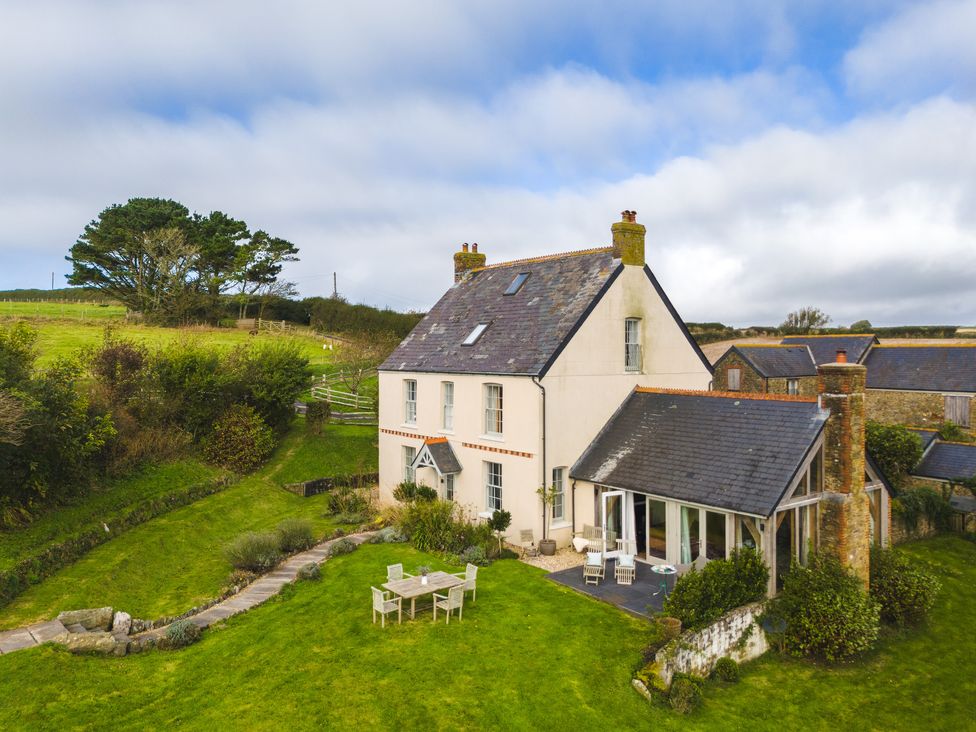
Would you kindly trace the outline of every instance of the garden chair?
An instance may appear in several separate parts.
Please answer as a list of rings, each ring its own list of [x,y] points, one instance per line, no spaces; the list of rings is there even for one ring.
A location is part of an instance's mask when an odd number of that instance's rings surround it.
[[[636,570],[635,555],[631,554],[622,554],[617,557],[615,568],[615,577],[617,584],[624,585],[631,585],[636,577]]]
[[[538,549],[535,545],[533,529],[520,530],[520,543],[523,553],[523,558],[526,556],[533,557],[537,557],[539,553]]]
[[[412,578],[413,575],[404,572],[402,563],[392,564],[387,566],[387,581],[390,582],[407,578]]]
[[[381,627],[385,627],[385,618],[386,614],[396,611],[398,612],[398,624],[402,622],[402,597],[390,598],[390,592],[371,587],[373,600],[372,605],[374,625],[377,612],[381,614]]]
[[[582,539],[586,540],[586,551],[593,552],[603,552],[602,535],[602,529],[596,526],[584,524],[583,529],[580,535]],[[576,545],[574,541],[574,546]]]
[[[585,584],[593,584],[598,585],[600,579],[605,578],[605,555],[601,552],[588,552],[583,567],[583,576]]]
[[[465,580],[463,585],[464,591],[472,591],[472,602],[474,602],[476,597],[476,581],[478,569],[478,566],[470,563],[467,563],[465,572],[461,573],[453,573],[454,576],[461,577]]]
[[[436,621],[438,607],[447,612],[447,624],[449,624],[451,613],[456,608],[458,612],[458,620],[461,620],[463,609],[463,603],[465,588],[464,584],[449,588],[447,596],[433,593],[434,602],[433,613],[435,623]]]

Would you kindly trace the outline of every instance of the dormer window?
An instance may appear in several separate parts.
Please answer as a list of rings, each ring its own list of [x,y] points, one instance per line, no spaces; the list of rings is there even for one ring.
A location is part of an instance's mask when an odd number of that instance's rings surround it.
[[[518,292],[529,277],[529,273],[519,273],[514,279],[504,293],[505,296],[513,295]]]
[[[488,327],[490,323],[478,323],[461,344],[465,346],[470,346],[475,344],[483,334]]]

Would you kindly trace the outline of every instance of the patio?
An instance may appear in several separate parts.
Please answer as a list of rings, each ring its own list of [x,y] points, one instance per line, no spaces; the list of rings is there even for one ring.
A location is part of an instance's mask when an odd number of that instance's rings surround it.
[[[584,583],[581,566],[550,573],[546,577],[553,581],[613,605],[634,615],[644,618],[649,618],[663,609],[664,594],[652,594],[659,591],[662,580],[666,580],[668,592],[672,591],[677,575],[666,576],[653,573],[649,564],[638,562],[636,578],[632,585],[620,585],[614,580],[615,559],[607,559],[606,577],[596,585]]]

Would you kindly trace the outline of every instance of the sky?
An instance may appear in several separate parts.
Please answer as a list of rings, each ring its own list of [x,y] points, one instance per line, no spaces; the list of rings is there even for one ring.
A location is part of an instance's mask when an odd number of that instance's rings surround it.
[[[402,309],[428,309],[452,282],[452,256],[462,242],[478,242],[489,263],[610,244],[610,225],[631,208],[647,228],[647,261],[685,320],[774,325],[799,306],[818,306],[839,326],[865,318],[876,325],[976,323],[976,0],[928,2],[793,2],[662,0],[652,3],[507,0],[326,3],[91,0],[2,0],[0,9],[0,289],[62,285],[71,265],[63,259],[85,225],[107,207],[136,196],[172,198],[203,214],[217,209],[297,244],[301,258],[284,272],[304,296],[331,294],[333,271],[347,300]]]

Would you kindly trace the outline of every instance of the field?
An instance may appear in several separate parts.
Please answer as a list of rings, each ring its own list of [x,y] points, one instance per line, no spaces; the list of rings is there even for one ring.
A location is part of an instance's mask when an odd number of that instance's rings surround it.
[[[74,321],[120,319],[125,316],[126,308],[120,305],[91,302],[65,301],[58,302],[52,301],[36,301],[28,302],[0,299],[0,318],[23,318],[65,320]]]
[[[914,559],[934,567],[945,587],[928,626],[913,631],[887,634],[869,656],[851,664],[830,668],[771,655],[745,666],[739,684],[707,683],[703,708],[685,718],[645,701],[629,687],[630,674],[651,634],[647,624],[545,579],[542,571],[508,559],[481,570],[477,603],[466,603],[463,621],[433,624],[428,613],[385,629],[370,622],[368,586],[380,583],[388,563],[445,565],[404,545],[369,546],[324,564],[321,581],[298,583],[267,604],[205,633],[201,643],[179,652],[156,651],[126,658],[74,657],[48,646],[0,657],[0,727],[42,729],[83,728],[290,729],[538,729],[581,728],[695,730],[940,730],[972,729],[971,698],[976,689],[971,634],[976,609],[976,544],[949,536],[905,547]]]
[[[303,499],[281,489],[282,483],[376,468],[376,428],[330,424],[322,436],[306,436],[299,423],[277,449],[268,465],[223,491],[149,521],[92,550],[84,558],[29,589],[0,611],[0,629],[16,627],[55,616],[60,610],[106,604],[125,609],[134,616],[151,618],[180,612],[218,594],[231,568],[222,555],[222,547],[241,532],[271,530],[284,518],[297,516],[311,519],[317,535],[324,535],[336,526],[332,520],[324,516],[326,495]],[[192,461],[151,469],[96,495],[95,503],[49,514],[26,529],[0,534],[0,560],[9,562],[67,535],[78,526],[90,523],[99,506],[108,510],[132,496],[164,491],[177,480],[185,485],[217,471]]]

